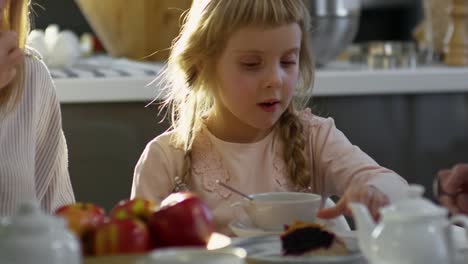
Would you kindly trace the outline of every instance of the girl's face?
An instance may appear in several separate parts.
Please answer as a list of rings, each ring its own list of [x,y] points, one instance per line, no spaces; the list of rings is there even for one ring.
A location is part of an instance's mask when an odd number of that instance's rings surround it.
[[[217,66],[217,75],[218,85],[215,89],[216,98],[214,124],[216,135],[225,139],[236,141],[248,141],[257,140],[267,135],[291,102],[298,79],[299,69],[299,57],[302,33],[298,24],[294,23],[273,28],[253,27],[245,27],[237,31],[228,39],[227,44],[219,59]]]

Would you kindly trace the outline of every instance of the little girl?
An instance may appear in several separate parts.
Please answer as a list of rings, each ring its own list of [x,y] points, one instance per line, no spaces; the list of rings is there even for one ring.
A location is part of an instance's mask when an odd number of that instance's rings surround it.
[[[308,11],[301,0],[204,0],[193,2],[180,34],[172,49],[162,80],[168,87],[166,102],[172,109],[172,129],[157,137],[148,144],[135,169],[131,196],[160,200],[172,192],[186,188],[199,194],[211,207],[220,232],[228,233],[227,224],[235,217],[231,205],[240,198],[217,184],[218,180],[247,193],[290,191],[308,191],[325,195],[338,195],[342,198],[335,207],[323,210],[318,215],[323,218],[332,218],[347,212],[347,204],[351,201],[358,201],[367,205],[376,218],[378,208],[396,199],[403,194],[407,184],[399,175],[382,167],[350,142],[335,126],[333,119],[315,116],[308,109],[299,111],[307,102],[313,82],[313,62],[311,58],[308,30],[310,19]]]
[[[28,31],[28,6],[29,0],[0,0],[0,216],[14,214],[20,203],[30,200],[38,200],[42,208],[49,212],[64,204],[73,203],[74,197],[68,171],[67,147],[61,126],[60,107],[50,75],[44,63],[39,60],[37,54],[30,50],[24,50],[25,42]]]

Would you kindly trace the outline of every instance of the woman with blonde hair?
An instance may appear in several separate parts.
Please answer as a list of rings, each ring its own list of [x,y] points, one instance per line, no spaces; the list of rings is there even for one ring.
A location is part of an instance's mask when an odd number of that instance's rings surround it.
[[[348,201],[359,201],[367,205],[376,217],[379,208],[403,194],[407,183],[393,171],[383,168],[349,141],[335,126],[333,119],[319,117],[303,108],[308,101],[313,83],[314,66],[311,56],[308,31],[310,22],[309,13],[302,0],[201,0],[194,1],[178,38],[173,46],[166,70],[161,77],[161,82],[168,86],[166,102],[172,111],[172,129],[156,138],[147,145],[136,167],[133,181],[132,196],[160,200],[174,191],[188,189],[200,195],[212,209],[219,232],[230,233],[226,228],[235,216],[232,204],[238,201],[238,197],[216,183],[222,182],[248,193],[290,191],[309,191],[326,195],[340,195],[341,199],[336,206],[319,212],[319,217],[332,218],[346,212]]]
[[[37,200],[43,209],[50,212],[61,205],[73,202],[74,197],[68,171],[68,157],[66,143],[62,129],[60,107],[50,73],[37,52],[24,48],[29,28],[29,0],[0,0],[0,63],[0,215],[10,215],[14,213],[20,203],[29,200]]]

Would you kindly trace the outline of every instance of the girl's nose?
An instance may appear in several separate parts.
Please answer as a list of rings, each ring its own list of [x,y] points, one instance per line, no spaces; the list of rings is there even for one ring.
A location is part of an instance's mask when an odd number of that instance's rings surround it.
[[[266,87],[268,88],[272,88],[281,87],[282,83],[282,71],[280,67],[278,66],[272,66],[268,72]]]

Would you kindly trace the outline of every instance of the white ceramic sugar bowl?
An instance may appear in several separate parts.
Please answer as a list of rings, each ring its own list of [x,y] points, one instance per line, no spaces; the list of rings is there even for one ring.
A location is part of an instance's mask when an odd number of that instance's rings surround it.
[[[5,217],[0,219],[0,249],[1,263],[16,264],[81,264],[81,254],[80,245],[76,237],[69,232],[66,227],[63,219],[53,216],[44,214],[40,209],[37,202],[33,201],[22,204],[18,209],[17,214],[11,217]]]

